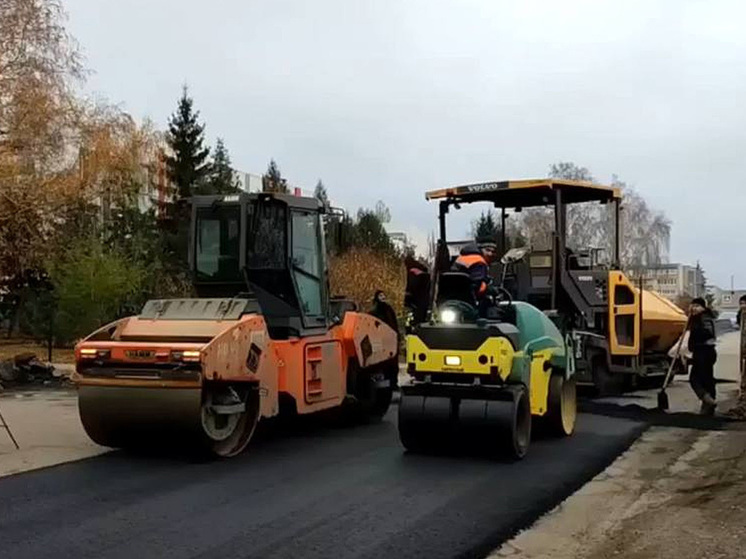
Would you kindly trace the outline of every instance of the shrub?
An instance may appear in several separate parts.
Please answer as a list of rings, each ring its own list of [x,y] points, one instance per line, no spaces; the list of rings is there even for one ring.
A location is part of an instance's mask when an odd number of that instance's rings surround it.
[[[389,302],[401,318],[403,314],[403,299],[406,282],[406,271],[401,258],[392,254],[384,253],[368,248],[357,247],[349,250],[341,255],[331,256],[329,262],[330,283],[332,295],[343,295],[359,304],[361,310],[368,310],[372,305],[372,300],[376,290],[383,290]]]
[[[113,250],[107,250],[97,238],[89,237],[73,243],[65,255],[52,263],[51,272],[56,310],[54,324],[55,337],[58,344],[68,344],[90,333],[97,328],[129,312],[141,304],[142,285],[147,273],[144,268]]]

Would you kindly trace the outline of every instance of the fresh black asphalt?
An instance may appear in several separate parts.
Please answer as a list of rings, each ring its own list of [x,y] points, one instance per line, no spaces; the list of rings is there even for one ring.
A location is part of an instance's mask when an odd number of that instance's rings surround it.
[[[479,458],[408,455],[401,450],[396,431],[395,406],[380,424],[344,428],[324,425],[264,437],[238,458],[217,462],[195,462],[184,458],[135,456],[117,452],[86,460],[0,479],[0,559],[87,558],[328,558],[481,557],[581,486],[631,444],[644,424],[625,418],[581,414],[575,435],[567,440],[535,440],[526,459],[517,463],[501,463]]]

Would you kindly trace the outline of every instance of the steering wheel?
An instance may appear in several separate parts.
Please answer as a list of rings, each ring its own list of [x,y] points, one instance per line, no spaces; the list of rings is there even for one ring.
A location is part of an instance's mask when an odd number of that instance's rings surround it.
[[[512,297],[509,291],[503,287],[499,286],[494,288],[494,292],[493,296],[494,300],[494,303],[503,302],[510,304],[512,304]]]

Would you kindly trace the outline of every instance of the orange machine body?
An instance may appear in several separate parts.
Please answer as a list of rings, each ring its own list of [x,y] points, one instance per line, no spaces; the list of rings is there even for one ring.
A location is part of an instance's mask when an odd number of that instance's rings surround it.
[[[396,359],[397,335],[392,329],[371,315],[348,311],[340,323],[317,335],[279,340],[270,340],[263,317],[259,314],[247,314],[236,320],[152,320],[133,317],[122,319],[95,332],[75,347],[76,365],[73,381],[79,386],[122,387],[162,389],[200,389],[204,383],[258,383],[260,398],[260,417],[271,417],[279,413],[279,394],[284,393],[293,398],[299,415],[339,406],[348,394],[348,374],[350,366],[363,369],[380,365]],[[96,364],[108,371],[106,375],[95,374]],[[158,367],[175,364],[176,369]]]

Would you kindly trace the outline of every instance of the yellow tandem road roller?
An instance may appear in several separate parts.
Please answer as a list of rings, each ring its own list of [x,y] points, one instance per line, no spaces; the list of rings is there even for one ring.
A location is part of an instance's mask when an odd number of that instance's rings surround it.
[[[100,445],[123,448],[171,445],[196,447],[222,457],[237,455],[246,447],[259,420],[277,415],[281,407],[291,413],[306,414],[350,404],[356,417],[382,417],[389,407],[397,368],[397,333],[370,314],[356,312],[354,303],[329,296],[321,217],[326,210],[316,199],[278,194],[244,194],[226,196],[200,196],[193,198],[190,240],[190,262],[198,298],[148,301],[139,315],[125,318],[98,330],[77,345],[74,379],[78,389],[80,418],[88,435]]]
[[[430,322],[418,325],[407,339],[408,372],[413,378],[412,384],[403,386],[399,412],[399,438],[406,449],[416,451],[467,448],[490,454],[521,458],[526,454],[531,440],[532,418],[548,433],[568,437],[574,430],[576,415],[576,398],[572,359],[559,330],[541,311],[526,303],[505,299],[496,303],[489,317],[479,318],[467,296],[460,297],[450,288],[446,294],[445,286],[462,285],[461,293],[467,294],[471,288],[468,276],[457,273],[443,273],[440,279],[437,313]]]
[[[403,388],[399,427],[402,444],[412,450],[472,439],[486,451],[500,445],[515,457],[523,457],[529,444],[532,417],[558,434],[571,434],[576,413],[575,384],[592,384],[600,394],[612,393],[641,376],[664,374],[668,364],[667,352],[682,333],[687,319],[680,310],[652,292],[639,290],[620,269],[620,230],[621,192],[615,188],[584,182],[556,179],[538,179],[470,184],[428,192],[425,198],[439,202],[439,238],[430,297],[429,320],[414,326],[407,340],[407,366],[414,384]],[[477,304],[467,275],[451,271],[456,254],[450,254],[445,222],[449,211],[475,202],[485,202],[501,211],[501,238],[496,240],[501,257],[490,272],[499,286],[490,305]],[[567,246],[567,204],[598,203],[608,208],[611,227],[610,252],[590,247]],[[541,206],[554,214],[551,247],[509,247],[505,234],[508,214]]]

